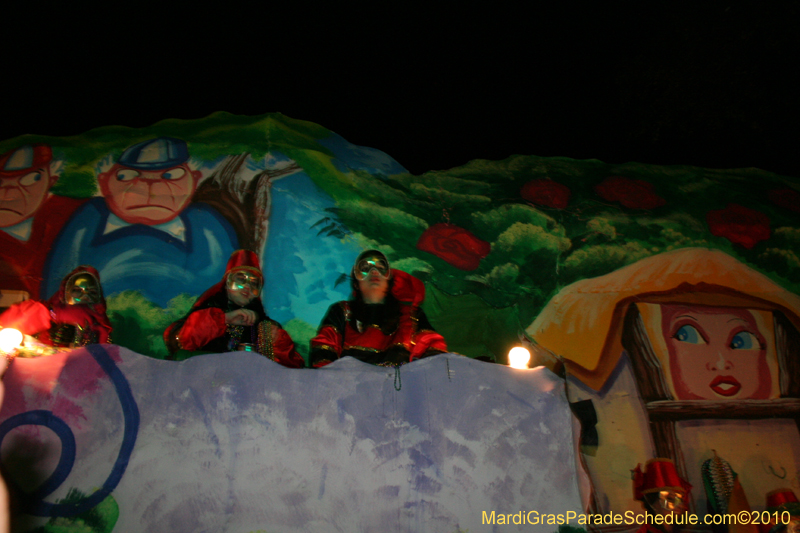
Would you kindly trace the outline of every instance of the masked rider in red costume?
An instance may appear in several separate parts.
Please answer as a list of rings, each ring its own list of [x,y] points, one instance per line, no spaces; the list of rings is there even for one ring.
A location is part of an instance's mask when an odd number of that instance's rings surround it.
[[[256,254],[248,250],[238,250],[231,255],[222,281],[214,285],[198,298],[188,315],[170,325],[164,333],[164,339],[172,359],[178,350],[222,352],[230,352],[242,349],[252,349],[287,367],[298,368],[305,366],[303,358],[296,351],[291,337],[280,325],[267,316],[260,298],[263,277]]]
[[[390,268],[386,255],[376,250],[367,250],[359,255],[354,265],[352,282],[353,294],[350,300],[336,303],[330,307],[316,335],[311,341],[310,366],[320,367],[344,356],[351,356],[368,363],[386,366],[397,366],[421,358],[447,351],[446,342],[440,334],[436,333],[420,307],[425,298],[425,286],[420,280],[402,271]]]
[[[0,325],[17,329],[28,335],[34,335],[44,344],[61,347],[71,347],[110,342],[111,325],[106,313],[106,305],[98,273],[93,267],[84,265],[76,268],[63,279],[59,290],[46,302],[27,300],[12,306],[0,316]]]

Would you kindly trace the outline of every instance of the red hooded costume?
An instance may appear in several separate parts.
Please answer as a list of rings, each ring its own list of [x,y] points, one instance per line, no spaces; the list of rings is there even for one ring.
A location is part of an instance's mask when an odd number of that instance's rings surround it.
[[[420,307],[425,297],[425,286],[419,279],[403,271],[391,269],[390,287],[385,304],[365,304],[355,282],[353,296],[350,301],[338,302],[330,307],[320,326],[317,334],[311,341],[310,366],[321,367],[343,356],[351,356],[368,363],[395,366],[435,354],[447,352],[447,346],[443,337],[435,331]]]
[[[276,322],[268,317],[263,307],[260,297],[255,297],[246,306],[240,306],[230,300],[226,287],[226,280],[232,272],[245,271],[262,277],[258,259],[252,251],[238,250],[230,256],[223,279],[203,293],[193,305],[188,315],[170,325],[164,333],[164,340],[172,358],[177,350],[223,352],[236,351],[241,343],[255,345],[261,354],[287,367],[300,368],[306,366],[302,356],[296,352],[294,343],[288,333]],[[246,309],[256,313],[257,319],[254,326],[236,326],[226,323],[226,313],[237,309]]]
[[[112,327],[106,313],[106,304],[97,270],[90,266],[83,265],[76,268],[63,278],[58,291],[44,303],[33,300],[29,300],[13,305],[0,316],[0,325],[17,329],[28,335],[36,335],[40,342],[53,346],[70,347],[109,342]],[[69,292],[75,279],[83,274],[93,278],[99,292],[99,303],[69,305]]]

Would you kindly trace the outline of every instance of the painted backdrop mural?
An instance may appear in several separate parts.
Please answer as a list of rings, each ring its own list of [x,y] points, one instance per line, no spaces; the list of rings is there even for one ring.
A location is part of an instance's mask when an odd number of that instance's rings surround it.
[[[638,164],[609,165],[598,161],[515,156],[500,162],[474,161],[460,168],[412,176],[386,154],[350,144],[325,128],[279,115],[243,117],[219,113],[199,121],[165,121],[145,129],[103,128],[69,139],[28,136],[3,142],[0,235],[9,244],[3,247],[2,290],[24,289],[34,298],[49,298],[64,274],[82,262],[97,266],[109,297],[109,308],[124,345],[159,358],[167,353],[159,336],[168,322],[183,314],[192,300],[221,276],[222,262],[236,246],[258,250],[268,280],[263,296],[268,311],[305,345],[328,306],[348,295],[347,284],[341,282],[357,252],[371,246],[383,250],[396,267],[420,277],[428,286],[426,313],[445,334],[453,350],[471,356],[502,357],[559,288],[672,249],[699,246],[721,250],[797,293],[800,278],[798,206],[800,197],[795,180],[754,169],[728,171]]]
[[[720,498],[764,510],[766,493],[781,487],[800,492],[798,435],[800,323],[800,181],[756,169],[724,170],[520,156],[500,161],[475,160],[461,167],[413,176],[384,152],[352,145],[324,127],[275,114],[249,118],[218,113],[197,121],[168,120],[143,129],[104,127],[70,139],[27,136],[0,142],[0,285],[4,306],[21,298],[50,298],[65,274],[80,264],[91,264],[100,272],[116,343],[157,360],[167,355],[161,336],[165,326],[184,315],[198,294],[220,279],[230,250],[248,247],[259,254],[266,280],[262,296],[267,312],[290,332],[303,356],[327,307],[349,295],[348,275],[357,252],[370,247],[383,251],[395,267],[417,276],[428,288],[424,311],[455,353],[504,363],[508,348],[522,341],[534,349],[534,365],[545,364],[562,377],[575,418],[581,422],[578,460],[591,482],[582,493],[582,509],[598,512],[640,510],[630,487],[630,470],[653,457],[669,457],[694,488],[688,501],[696,513],[719,507],[702,469],[716,454],[736,473],[737,495]],[[563,412],[543,413],[545,425],[562,423]]]

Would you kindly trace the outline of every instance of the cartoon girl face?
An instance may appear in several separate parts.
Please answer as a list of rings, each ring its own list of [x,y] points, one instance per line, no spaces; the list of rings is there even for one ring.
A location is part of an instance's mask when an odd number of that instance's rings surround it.
[[[771,377],[766,358],[766,342],[751,312],[740,308],[675,305],[662,305],[662,327],[669,355],[671,376],[677,399],[729,400],[738,399],[767,399],[772,391]]]

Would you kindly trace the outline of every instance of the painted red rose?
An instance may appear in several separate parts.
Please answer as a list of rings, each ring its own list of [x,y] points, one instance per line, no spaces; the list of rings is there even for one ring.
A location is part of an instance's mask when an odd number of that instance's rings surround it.
[[[774,189],[769,191],[768,194],[769,199],[775,204],[779,206],[796,212],[800,212],[800,193],[793,189],[787,188],[782,189]]]
[[[563,209],[567,207],[571,193],[570,189],[566,186],[549,179],[542,178],[529,181],[521,188],[521,196],[526,200],[537,205],[559,209]]]
[[[655,193],[655,189],[652,183],[641,180],[637,180],[619,176],[612,176],[607,178],[601,183],[595,186],[594,189],[602,198],[608,201],[617,201],[625,207],[636,209],[653,209],[664,205],[667,201]]]
[[[433,254],[459,269],[469,271],[477,269],[482,259],[487,256],[491,249],[490,243],[480,239],[464,228],[449,224],[441,223],[429,227],[420,237],[417,244],[417,249]]]
[[[709,211],[706,216],[708,225],[713,235],[726,238],[735,244],[739,244],[748,249],[753,248],[757,243],[770,237],[770,221],[766,215],[758,211],[736,204],[730,203],[725,209]]]

